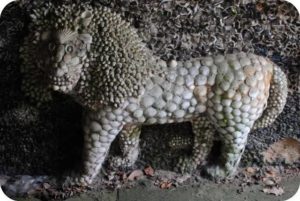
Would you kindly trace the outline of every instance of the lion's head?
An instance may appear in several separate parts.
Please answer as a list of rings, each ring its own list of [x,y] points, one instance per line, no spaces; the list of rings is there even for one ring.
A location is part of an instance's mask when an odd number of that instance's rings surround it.
[[[117,107],[123,103],[127,97],[138,97],[143,91],[145,79],[153,74],[150,62],[151,54],[142,42],[135,30],[117,14],[104,7],[95,7],[85,4],[67,4],[55,5],[51,3],[47,3],[33,9],[30,15],[31,19],[29,26],[29,31],[21,48],[21,52],[23,76],[22,88],[26,95],[35,101],[41,102],[49,100],[51,96],[51,91],[55,90],[67,94],[72,94],[81,104],[90,108],[97,108],[103,105],[111,105]]]
[[[40,39],[36,45],[36,66],[42,70],[45,74],[48,81],[49,85],[53,90],[61,92],[66,93],[70,92],[76,85],[82,73],[82,69],[86,62],[87,54],[90,50],[90,46],[92,41],[92,36],[89,34],[78,34],[77,32],[66,29],[61,30],[53,31],[46,31],[41,34]]]

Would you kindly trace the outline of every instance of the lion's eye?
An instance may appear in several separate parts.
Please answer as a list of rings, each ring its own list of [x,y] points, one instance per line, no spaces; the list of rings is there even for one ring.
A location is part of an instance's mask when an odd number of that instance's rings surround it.
[[[54,43],[49,43],[48,48],[50,51],[54,51],[56,46],[55,45]]]
[[[68,45],[65,47],[65,51],[68,53],[72,53],[74,49],[72,45]]]

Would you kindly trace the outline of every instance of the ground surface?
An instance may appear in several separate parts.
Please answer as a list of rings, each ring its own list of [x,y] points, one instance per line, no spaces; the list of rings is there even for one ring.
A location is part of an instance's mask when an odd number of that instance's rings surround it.
[[[279,1],[272,1],[265,3],[250,0],[243,3],[217,0],[210,1],[170,0],[84,0],[80,2],[93,2],[93,4],[107,6],[119,13],[134,26],[147,46],[157,55],[166,60],[174,58],[183,60],[212,54],[239,51],[253,52],[270,58],[284,70],[288,76],[289,82],[289,94],[287,104],[283,112],[271,127],[251,132],[246,150],[242,162],[242,167],[255,166],[261,168],[265,166],[265,161],[269,161],[280,169],[288,167],[293,168],[299,168],[299,159],[300,117],[300,27],[299,14],[294,7],[288,3]],[[55,101],[41,107],[37,107],[33,104],[29,103],[20,90],[20,84],[19,59],[18,50],[22,40],[27,31],[26,27],[27,23],[26,10],[30,8],[30,3],[19,9],[13,2],[2,12],[0,20],[0,175],[60,175],[67,170],[74,169],[80,162],[82,145],[81,124],[81,107],[66,97],[56,94]],[[144,127],[142,132],[141,149],[141,155],[135,167],[128,174],[136,169],[143,169],[148,163],[155,169],[172,170],[173,162],[181,153],[188,153],[190,148],[178,151],[173,151],[169,149],[167,141],[173,134],[191,137],[191,129],[189,124]],[[146,196],[158,196],[156,200],[165,200],[171,196],[175,197],[190,195],[190,200],[195,199],[194,194],[199,191],[206,192],[191,185],[199,185],[199,181],[194,182],[193,179],[185,182],[188,187],[173,187],[169,190],[160,190],[147,185],[147,181],[130,190],[120,190],[105,194],[113,200],[121,200],[140,193]],[[278,199],[273,195],[259,194],[261,186],[251,185],[244,194],[229,194],[229,188],[235,193],[239,184],[225,185],[212,183],[208,181],[201,185],[208,190],[219,189],[213,193],[201,193],[200,197],[208,195],[215,196],[217,201],[219,197],[230,196],[242,196],[231,199],[244,200],[244,196],[254,196],[255,194],[268,197],[272,200]],[[116,173],[107,171],[103,183],[97,182],[95,190],[87,193],[87,196],[98,194],[101,188],[118,188],[121,182]],[[285,192],[284,196],[289,196],[299,183],[299,176],[282,185]],[[282,142],[281,139],[288,139],[273,151],[265,152],[275,142]],[[236,181],[242,181],[244,177],[238,176]],[[259,178],[254,179],[260,183],[263,178]],[[32,0],[23,0],[23,2],[32,2]],[[270,155],[279,156],[273,159]],[[288,153],[283,156],[278,153]],[[191,177],[198,178],[197,174]]]
[[[166,190],[151,186],[147,180],[143,181],[143,185],[129,189],[122,189],[111,191],[107,190],[101,191],[93,191],[79,195],[65,200],[68,201],[95,201],[93,200],[102,201],[184,201],[197,201],[201,200],[210,201],[230,201],[234,200],[239,201],[262,201],[260,200],[269,201],[283,201],[292,197],[296,192],[299,186],[300,177],[292,177],[288,178],[284,178],[282,182],[283,189],[286,191],[282,196],[276,196],[267,194],[262,191],[262,187],[259,185],[244,186],[242,191],[242,187],[235,184],[223,185],[225,184],[217,184],[208,180],[205,183],[191,186],[188,185],[175,188],[171,188]],[[21,198],[17,201],[40,201],[40,199],[34,198]]]

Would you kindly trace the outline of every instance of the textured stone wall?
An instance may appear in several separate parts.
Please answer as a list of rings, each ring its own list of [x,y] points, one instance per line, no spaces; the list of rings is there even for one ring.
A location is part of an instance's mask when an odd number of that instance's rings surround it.
[[[271,127],[259,130],[251,133],[242,164],[261,164],[262,160],[260,153],[272,143],[284,137],[300,137],[300,80],[299,59],[300,53],[299,34],[299,15],[294,7],[287,3],[278,1],[264,4],[251,1],[247,4],[233,4],[220,1],[172,1],[168,2],[139,0],[135,1],[121,0],[117,1],[95,0],[91,3],[109,6],[114,10],[121,13],[124,18],[131,22],[147,45],[156,55],[168,60],[174,58],[182,60],[218,53],[241,51],[251,52],[268,57],[281,67],[287,73],[289,81],[289,93],[287,105],[277,120]],[[45,105],[38,107],[28,102],[20,90],[21,80],[19,54],[19,47],[27,30],[28,17],[26,11],[33,1],[23,0],[24,4],[21,9],[14,3],[9,4],[4,10],[0,19],[0,164],[0,174],[59,174],[67,169],[73,169],[80,161],[82,145],[81,116],[81,107],[70,99],[59,94],[55,94],[54,101]],[[171,150],[168,145],[168,141],[172,135],[184,135],[191,138],[191,129],[189,124],[172,124],[163,126],[149,126],[142,128],[141,155],[138,164],[151,163],[156,167],[171,168],[173,159],[185,152],[190,151],[188,146],[181,150]]]

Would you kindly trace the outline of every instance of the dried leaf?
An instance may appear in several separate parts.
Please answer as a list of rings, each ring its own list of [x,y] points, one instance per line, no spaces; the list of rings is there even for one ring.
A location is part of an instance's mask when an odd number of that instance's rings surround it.
[[[170,181],[161,181],[160,184],[160,188],[163,189],[168,189],[172,186],[172,182]]]
[[[276,170],[276,169],[272,167],[268,167],[268,168],[265,172],[265,177],[269,177],[274,178],[278,176],[278,170]]]
[[[181,184],[190,178],[191,178],[191,175],[189,174],[184,174],[183,176],[176,178],[176,182],[179,184]]]
[[[48,183],[43,183],[43,187],[44,189],[48,189],[52,186]]]
[[[144,171],[145,175],[152,177],[154,176],[154,169],[150,166],[149,166],[145,168]]]
[[[263,155],[263,160],[266,162],[271,163],[276,161],[277,160],[282,160],[286,162],[287,164],[291,164],[295,162],[300,160],[300,143],[297,139],[291,138],[286,138],[284,139],[279,141],[271,145],[266,151],[262,153]]]
[[[247,167],[246,170],[247,173],[251,174],[251,175],[256,173],[257,170],[255,168],[251,167]]]
[[[135,170],[129,174],[128,179],[130,181],[136,180],[143,176],[144,175],[143,171],[139,170]]]
[[[276,183],[272,178],[266,177],[262,179],[263,183],[267,186],[275,186],[276,184]]]
[[[267,194],[272,194],[276,196],[279,196],[283,194],[284,192],[283,188],[281,187],[276,187],[274,186],[270,188],[265,188],[264,187],[263,192]]]

